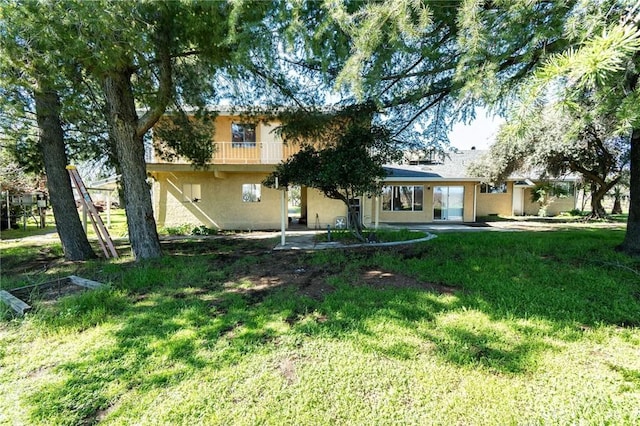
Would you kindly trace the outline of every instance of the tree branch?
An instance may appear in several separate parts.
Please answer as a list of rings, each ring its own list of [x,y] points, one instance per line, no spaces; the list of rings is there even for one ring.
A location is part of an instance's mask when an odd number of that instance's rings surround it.
[[[155,105],[144,114],[138,121],[136,132],[136,137],[141,137],[161,118],[172,98],[173,92],[172,59],[170,47],[169,33],[162,24],[156,30],[156,46],[159,63],[159,85],[157,93]]]

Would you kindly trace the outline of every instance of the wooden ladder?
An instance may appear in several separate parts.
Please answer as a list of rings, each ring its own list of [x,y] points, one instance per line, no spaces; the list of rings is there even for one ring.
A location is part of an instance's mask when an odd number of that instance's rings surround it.
[[[97,236],[99,244],[106,258],[110,257],[115,258],[119,257],[116,251],[112,240],[96,208],[93,203],[89,194],[82,180],[76,167],[72,165],[69,165],[65,167],[68,171],[72,182],[80,195],[83,205],[88,212],[95,232]]]

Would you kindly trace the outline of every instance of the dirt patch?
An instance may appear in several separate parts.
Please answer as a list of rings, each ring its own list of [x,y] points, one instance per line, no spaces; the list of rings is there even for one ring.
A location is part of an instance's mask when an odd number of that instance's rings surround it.
[[[18,298],[29,303],[34,301],[51,302],[65,296],[87,290],[88,288],[72,283],[69,279],[66,278],[39,285],[34,285],[25,287],[18,289],[9,290],[9,292]]]
[[[369,286],[379,288],[414,288],[421,289],[442,294],[453,294],[461,289],[437,283],[426,282],[422,282],[412,277],[404,276],[406,275],[380,270],[373,269],[369,270],[363,271],[361,278],[362,283]]]
[[[308,258],[301,254],[293,252],[275,252],[268,256],[259,257],[257,261],[251,264],[246,264],[239,268],[235,268],[235,273],[231,274],[224,286],[228,291],[242,294],[252,302],[257,303],[274,291],[285,288],[294,290],[297,295],[305,296],[318,301],[324,300],[326,296],[336,290],[328,281],[333,276],[342,275],[342,270],[334,265],[311,265]],[[374,268],[370,268],[361,271],[349,280],[355,285],[365,285],[378,288],[407,288],[420,289],[441,294],[453,294],[461,289],[431,282],[422,282],[415,278],[401,274]],[[410,253],[415,256],[419,253]],[[366,257],[366,252],[361,254]]]
[[[289,385],[294,384],[299,380],[296,367],[297,359],[294,355],[293,357],[288,357],[280,361],[278,366],[278,370],[285,380]]]
[[[271,261],[266,269],[260,265],[255,265],[250,268],[252,273],[248,275],[241,275],[225,283],[225,288],[229,291],[243,294],[254,301],[258,301],[277,289],[286,288],[295,288],[296,294],[306,296],[316,300],[323,300],[325,296],[335,290],[332,286],[326,283],[327,278],[335,273],[324,268],[318,267],[292,267],[286,264],[280,265],[281,269],[276,271]]]

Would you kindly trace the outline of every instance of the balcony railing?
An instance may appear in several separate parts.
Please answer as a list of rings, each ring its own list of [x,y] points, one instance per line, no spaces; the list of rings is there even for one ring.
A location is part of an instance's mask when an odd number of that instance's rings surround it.
[[[215,151],[211,160],[211,164],[277,164],[286,159],[300,150],[299,146],[293,146],[285,145],[280,142],[215,142]],[[153,157],[152,162],[159,163],[182,164],[190,162],[184,158],[179,158],[173,161],[166,161],[162,159],[156,153]]]

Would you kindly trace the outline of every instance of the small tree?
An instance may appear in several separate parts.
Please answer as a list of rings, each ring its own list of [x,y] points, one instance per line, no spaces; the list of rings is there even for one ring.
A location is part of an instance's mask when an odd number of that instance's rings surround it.
[[[564,188],[553,184],[549,182],[538,183],[532,190],[531,195],[531,201],[539,204],[538,216],[545,217],[547,214],[547,209],[554,200],[558,198],[564,198],[568,196],[568,191]]]
[[[350,201],[359,195],[375,196],[381,192],[383,179],[387,176],[382,164],[399,159],[400,151],[395,147],[389,132],[384,126],[372,125],[357,115],[349,117],[342,114],[334,114],[335,120],[321,121],[325,123],[324,128],[315,130],[328,134],[326,140],[332,141],[328,146],[320,147],[309,144],[304,145],[299,152],[277,166],[276,170],[265,179],[264,184],[273,188],[278,177],[278,188],[285,188],[295,184],[318,189],[329,198],[343,201],[348,210],[349,226],[358,239],[363,240],[362,231],[362,224],[356,210]],[[291,130],[296,127],[293,121],[285,125],[291,135],[300,134]],[[309,130],[305,126],[305,133]]]

